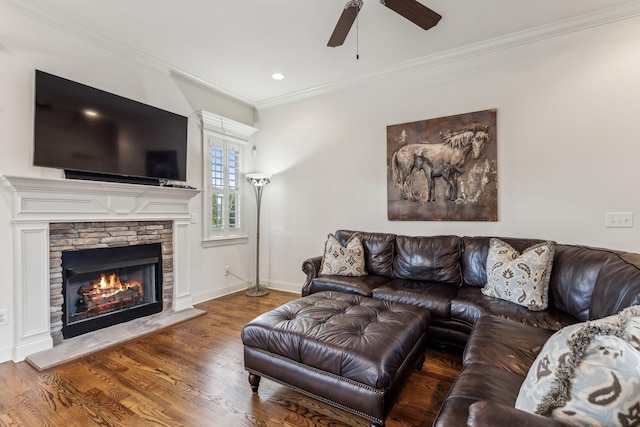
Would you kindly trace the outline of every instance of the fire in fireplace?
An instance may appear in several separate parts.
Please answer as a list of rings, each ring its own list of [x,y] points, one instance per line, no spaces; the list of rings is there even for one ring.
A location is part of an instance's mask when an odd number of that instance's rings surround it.
[[[161,244],[152,244],[70,251],[63,251],[62,256],[63,284],[63,323],[62,332],[64,339],[162,311],[162,257]]]
[[[144,302],[143,291],[141,287],[141,281],[136,279],[122,282],[119,278],[116,273],[111,273],[108,280],[105,274],[101,272],[99,281],[92,282],[87,286],[80,286],[78,293],[80,297],[76,304],[76,312],[71,314],[71,318],[75,321],[105,314],[114,311],[132,307]]]

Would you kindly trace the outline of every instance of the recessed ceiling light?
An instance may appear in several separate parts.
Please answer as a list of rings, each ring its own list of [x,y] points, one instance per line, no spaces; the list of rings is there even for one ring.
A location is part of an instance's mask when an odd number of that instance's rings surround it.
[[[86,109],[83,111],[86,116],[91,117],[98,117],[98,115],[99,115],[97,111],[89,109]]]
[[[284,79],[284,75],[280,73],[274,73],[272,76],[273,79],[276,80],[280,80]]]

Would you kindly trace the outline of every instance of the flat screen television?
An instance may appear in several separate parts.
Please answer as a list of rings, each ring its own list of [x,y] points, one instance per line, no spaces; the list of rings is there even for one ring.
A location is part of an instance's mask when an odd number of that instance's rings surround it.
[[[186,181],[187,129],[188,118],[183,116],[37,70],[36,69],[35,84],[34,165],[53,168],[64,169],[68,178],[90,179],[147,184],[157,184],[167,181]]]

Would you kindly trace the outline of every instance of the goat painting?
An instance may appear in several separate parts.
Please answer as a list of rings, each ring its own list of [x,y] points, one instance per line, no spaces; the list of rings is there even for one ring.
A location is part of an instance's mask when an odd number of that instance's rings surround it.
[[[387,127],[388,147],[388,211],[390,220],[454,220],[497,221],[497,174],[495,129],[496,125],[496,109]]]

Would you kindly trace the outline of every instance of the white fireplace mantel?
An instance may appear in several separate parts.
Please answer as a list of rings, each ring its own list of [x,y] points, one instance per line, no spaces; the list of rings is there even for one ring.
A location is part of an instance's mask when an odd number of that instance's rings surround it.
[[[192,198],[199,194],[199,190],[192,189],[77,180],[8,176],[0,176],[0,188],[11,213],[13,225],[14,305],[14,329],[15,333],[11,357],[15,361],[22,361],[30,354],[51,348],[53,344],[50,331],[50,312],[49,223],[58,222],[124,221],[169,220],[174,222],[173,242],[174,246],[174,288],[173,303],[174,311],[192,307],[188,263],[188,228],[191,222],[189,203]]]
[[[12,199],[10,204],[14,221],[19,222],[47,221],[52,222],[107,220],[154,220],[163,219],[190,220],[189,201],[200,192],[192,189],[77,180],[6,176],[0,176],[0,184],[7,189]]]

